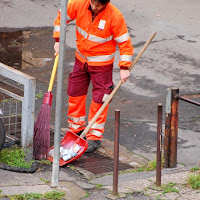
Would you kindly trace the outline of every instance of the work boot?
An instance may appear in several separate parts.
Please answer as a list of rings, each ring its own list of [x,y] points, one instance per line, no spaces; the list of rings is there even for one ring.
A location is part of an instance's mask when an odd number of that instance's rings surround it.
[[[88,147],[86,151],[84,152],[88,153],[92,153],[93,152],[101,146],[101,142],[103,141],[97,140],[87,140],[88,142]]]
[[[81,135],[81,133],[85,130],[82,130],[76,134],[79,136]],[[86,140],[86,137],[82,138]]]

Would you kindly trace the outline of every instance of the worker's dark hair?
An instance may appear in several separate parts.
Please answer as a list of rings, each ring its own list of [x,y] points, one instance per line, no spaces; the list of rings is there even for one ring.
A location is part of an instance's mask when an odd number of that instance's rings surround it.
[[[91,0],[93,1],[97,1],[103,5],[104,5],[110,2],[110,0]]]

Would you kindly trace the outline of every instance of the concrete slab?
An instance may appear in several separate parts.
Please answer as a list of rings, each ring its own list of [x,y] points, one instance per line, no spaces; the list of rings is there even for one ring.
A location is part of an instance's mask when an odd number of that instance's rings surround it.
[[[28,185],[26,186],[37,185],[42,185],[45,183],[42,181],[37,177],[32,174],[25,173],[21,173],[9,171],[0,169],[0,185],[1,187],[5,186],[16,185],[21,186]]]
[[[0,190],[2,191],[1,195],[15,195],[19,194],[34,193],[39,193],[43,194],[47,192],[54,191],[52,190],[54,189],[49,186],[44,184],[42,185],[35,185],[23,186],[25,185],[17,186],[7,186],[1,187],[0,185]]]

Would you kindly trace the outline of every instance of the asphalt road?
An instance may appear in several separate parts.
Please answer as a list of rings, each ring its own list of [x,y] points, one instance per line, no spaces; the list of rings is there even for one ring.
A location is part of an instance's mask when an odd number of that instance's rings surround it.
[[[188,1],[176,0],[161,1],[157,0],[148,1],[142,0],[127,1],[113,0],[110,1],[119,8],[123,14],[128,26],[135,52],[134,57],[138,54],[143,45],[153,32],[158,32],[156,36],[132,71],[131,76],[128,82],[122,86],[115,96],[110,106],[104,137],[113,141],[114,135],[114,109],[120,109],[121,115],[120,143],[129,150],[134,152],[151,160],[155,158],[156,146],[156,135],[157,103],[163,103],[163,113],[165,113],[165,101],[167,88],[172,87],[178,87],[181,94],[199,94],[200,82],[200,33],[199,35],[200,27],[200,2],[197,0]],[[17,29],[26,31],[30,31],[29,36],[26,40],[27,44],[23,46],[23,52],[27,53],[23,59],[31,59],[32,65],[23,65],[21,70],[37,78],[37,92],[41,91],[44,93],[47,89],[53,63],[53,44],[52,33],[53,21],[57,15],[57,11],[60,7],[60,1],[56,0],[19,0],[15,1],[3,0],[0,3],[0,31],[13,31]],[[185,102],[180,102],[179,111],[178,155],[178,162],[190,166],[197,166],[199,162],[199,158],[200,144],[199,146],[200,132],[199,107]],[[75,23],[67,27],[66,40],[67,47],[66,54],[66,65],[64,71],[63,111],[62,126],[66,128],[67,97],[66,93],[68,73],[72,70],[74,61],[75,43]],[[117,51],[113,76],[115,85],[119,80],[119,69],[117,65],[119,55]],[[54,124],[55,98],[53,99],[51,123]],[[41,100],[36,101],[36,116],[38,112],[41,104]],[[91,97],[91,93],[89,93],[87,106],[89,106]],[[53,96],[57,94],[54,86]],[[192,98],[198,102],[199,98]],[[165,114],[163,114],[163,124],[164,122]]]

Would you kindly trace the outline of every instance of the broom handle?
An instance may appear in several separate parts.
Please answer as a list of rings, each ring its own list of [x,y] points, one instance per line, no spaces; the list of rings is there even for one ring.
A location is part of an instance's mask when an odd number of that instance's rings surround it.
[[[87,133],[95,122],[105,108],[109,103],[121,85],[122,83],[121,79],[114,89],[106,100],[97,112],[93,118],[89,123],[80,136],[82,138],[84,138]],[[139,59],[150,43],[155,36],[156,34],[156,32],[154,32],[149,39],[145,44],[137,56],[129,69],[130,72]]]
[[[53,85],[56,73],[58,64],[59,54],[57,54],[55,58],[54,64],[51,76],[48,90],[50,93],[52,90]]]

